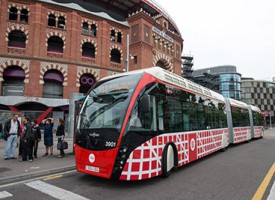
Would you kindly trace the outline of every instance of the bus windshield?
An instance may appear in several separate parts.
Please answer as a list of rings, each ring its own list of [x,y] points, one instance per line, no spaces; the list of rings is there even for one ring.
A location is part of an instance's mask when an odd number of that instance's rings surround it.
[[[107,141],[110,147],[114,147],[117,141],[129,103],[132,96],[134,90],[141,77],[141,74],[137,74],[139,75],[125,76],[116,78],[102,81],[97,84],[94,89],[90,91],[90,92],[86,98],[79,116],[79,119],[77,127],[76,141],[81,146],[85,148],[92,149],[106,149],[105,142]],[[79,142],[81,137],[84,140]],[[99,140],[103,143],[104,144],[100,144]],[[88,140],[88,143],[83,141]],[[98,141],[93,141],[98,138]]]

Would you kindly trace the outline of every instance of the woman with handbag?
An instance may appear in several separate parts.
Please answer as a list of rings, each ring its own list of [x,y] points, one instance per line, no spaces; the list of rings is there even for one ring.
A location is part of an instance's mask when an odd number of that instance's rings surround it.
[[[56,135],[58,138],[58,143],[62,143],[64,140],[65,135],[65,131],[64,120],[62,118],[58,118],[58,125],[56,133]],[[57,157],[62,158],[66,155],[65,154],[64,149],[60,148],[60,155]]]

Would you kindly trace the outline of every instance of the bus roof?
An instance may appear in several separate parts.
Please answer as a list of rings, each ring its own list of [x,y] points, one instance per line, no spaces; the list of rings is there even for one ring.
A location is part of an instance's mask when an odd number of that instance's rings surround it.
[[[260,107],[259,109],[257,106],[249,105],[251,106],[251,110],[255,112],[261,113]]]
[[[238,101],[234,99],[228,98],[231,106],[234,106],[242,108],[248,109],[248,105],[246,103],[239,101]]]
[[[175,85],[187,90],[203,95],[219,100],[223,102],[225,101],[223,96],[222,95],[202,86],[191,81],[166,70],[162,68],[158,67],[152,67],[150,68],[146,68],[144,69],[127,72],[106,77],[101,80],[103,80],[124,76],[137,74],[142,73],[147,73],[164,82],[169,83],[173,85]]]

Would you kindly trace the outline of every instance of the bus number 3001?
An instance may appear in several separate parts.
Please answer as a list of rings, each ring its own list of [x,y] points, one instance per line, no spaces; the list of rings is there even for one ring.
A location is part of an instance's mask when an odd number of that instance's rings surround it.
[[[106,147],[115,147],[116,146],[116,142],[112,142],[106,141],[105,144]]]

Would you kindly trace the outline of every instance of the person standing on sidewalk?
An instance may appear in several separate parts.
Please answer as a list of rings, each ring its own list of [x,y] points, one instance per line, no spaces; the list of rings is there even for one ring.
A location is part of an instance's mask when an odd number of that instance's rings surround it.
[[[34,161],[33,160],[32,153],[33,143],[32,134],[33,136],[32,127],[28,118],[24,116],[22,120],[24,125],[22,136],[20,142],[22,146],[22,159],[20,159],[20,162],[25,161],[27,161],[27,156],[30,162]]]
[[[37,157],[38,144],[41,140],[41,131],[39,126],[36,120],[32,120],[32,124],[33,130],[35,137],[34,144],[33,155],[34,153],[34,158],[38,158]]]
[[[20,129],[20,123],[18,119],[18,114],[13,114],[13,117],[5,123],[4,128],[4,134],[5,134],[7,138],[5,150],[4,156],[4,160],[15,159],[16,159],[15,154],[15,150]]]
[[[45,124],[44,131],[44,144],[46,148],[46,153],[41,157],[45,157],[49,155],[49,148],[50,150],[50,156],[53,156],[53,118],[49,118],[45,119],[41,122]]]
[[[56,133],[56,135],[58,138],[58,143],[63,141],[65,136],[65,131],[64,120],[60,118],[58,118],[58,125]],[[65,156],[65,153],[63,149],[60,150],[60,155],[57,157],[61,158]]]

